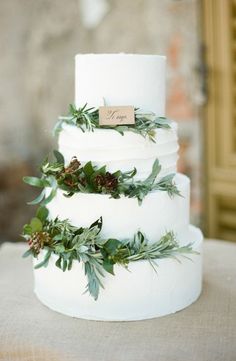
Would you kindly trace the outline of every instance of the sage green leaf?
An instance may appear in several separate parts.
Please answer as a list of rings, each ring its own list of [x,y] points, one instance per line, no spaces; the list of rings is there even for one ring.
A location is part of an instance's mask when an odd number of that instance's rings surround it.
[[[49,212],[47,208],[42,206],[40,206],[37,211],[36,213],[36,217],[40,219],[43,224],[46,220],[48,216]]]
[[[170,182],[172,182],[174,177],[175,177],[175,173],[170,173],[172,174],[169,174],[161,178],[161,181],[160,179],[159,184],[164,184]]]
[[[38,232],[42,231],[43,227],[43,225],[40,219],[36,217],[32,218],[32,219],[30,223],[30,226],[32,230],[32,233]]]
[[[57,260],[55,264],[56,266],[57,267],[61,269],[61,262],[62,260],[61,255]]]
[[[108,259],[104,259],[103,264],[103,268],[109,273],[113,275],[114,275],[114,264],[109,261]]]
[[[72,268],[73,263],[73,259],[71,256],[68,262],[68,270],[71,270]]]
[[[63,235],[62,234],[58,234],[54,236],[53,239],[55,241],[61,241],[63,239]]]
[[[76,108],[73,104],[69,104],[69,114],[72,115],[76,112]],[[86,107],[87,103],[83,106]]]
[[[66,261],[63,257],[62,268],[63,272],[65,272],[67,268],[67,259]]]
[[[172,173],[162,178],[156,183],[152,185],[152,190],[157,190],[166,191],[171,198],[176,195],[183,197],[180,192],[173,180],[175,175],[175,174]]]
[[[156,159],[153,164],[152,169],[152,171],[148,178],[144,181],[144,183],[149,184],[149,183],[152,184],[155,180],[161,169],[161,166],[158,159]]]
[[[41,188],[43,188],[49,185],[49,184],[46,179],[41,179],[37,177],[31,177],[25,176],[27,177],[23,177],[23,181],[27,184],[29,184],[29,185]]]
[[[90,161],[86,163],[83,168],[83,171],[86,176],[89,177],[93,174],[95,170],[93,166],[92,165],[91,161]]]
[[[38,269],[42,267],[47,267],[47,266],[49,262],[50,257],[52,252],[49,250],[48,250],[42,262],[41,262],[34,266],[36,267],[33,268]]]
[[[55,196],[57,191],[56,189],[52,189],[48,197],[46,198],[45,199],[41,204],[43,206],[47,205]]]
[[[115,172],[114,171],[113,176],[114,176],[118,178],[122,176],[123,178],[125,174],[126,173],[123,173],[119,170]]]
[[[46,176],[54,175],[62,171],[64,167],[64,164],[56,162],[52,163],[49,162],[47,158],[42,164],[41,167],[41,172]],[[48,184],[50,184],[50,179],[48,179]]]
[[[32,255],[32,251],[33,250],[29,249],[21,256],[24,258],[29,257],[27,256]]]
[[[108,239],[106,243],[104,243],[104,250],[108,253],[106,254],[113,255],[116,253],[116,252],[118,248],[121,244],[121,242],[116,239]]]
[[[64,122],[62,119],[59,119],[55,125],[52,132],[54,137],[58,137],[63,128],[62,126]]]
[[[23,227],[23,235],[31,235],[32,233],[32,226],[31,228],[30,224],[25,224]]]
[[[61,253],[65,252],[65,246],[62,244],[59,244],[55,245],[55,252],[57,253]],[[55,238],[54,239],[55,241]]]
[[[53,153],[57,161],[57,163],[64,165],[65,163],[64,157],[58,150],[54,150]]]
[[[45,189],[43,189],[41,193],[33,200],[29,202],[26,203],[29,205],[34,205],[38,204],[44,199],[45,193]]]
[[[85,292],[89,292],[94,299],[97,300],[99,294],[100,282],[100,281],[97,275],[96,274],[94,267],[94,265],[88,262],[86,262],[84,266],[85,272],[86,277],[87,275],[88,282]]]

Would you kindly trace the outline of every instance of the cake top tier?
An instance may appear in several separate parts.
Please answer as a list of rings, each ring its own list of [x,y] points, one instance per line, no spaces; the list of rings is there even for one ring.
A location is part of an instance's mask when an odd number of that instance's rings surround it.
[[[165,56],[153,55],[119,54],[79,54],[74,58],[76,59],[75,72],[75,101],[76,107],[82,107],[86,102],[90,106],[97,107],[104,105],[114,106],[131,105],[146,111],[151,111],[160,116],[165,116],[165,68],[166,60]]]

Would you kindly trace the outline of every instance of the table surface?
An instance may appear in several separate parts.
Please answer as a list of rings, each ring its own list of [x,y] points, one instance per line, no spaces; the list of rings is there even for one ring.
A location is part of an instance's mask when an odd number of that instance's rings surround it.
[[[39,302],[33,294],[33,280],[31,259],[22,259],[21,255],[27,247],[23,244],[13,244],[5,243],[0,249],[0,360],[11,361],[86,361],[94,360],[105,361],[197,361],[236,361],[236,244],[220,241],[207,240],[204,244],[204,275],[203,292],[198,301],[184,310],[172,315],[145,321],[127,322],[99,322],[82,320],[64,316],[50,310]]]

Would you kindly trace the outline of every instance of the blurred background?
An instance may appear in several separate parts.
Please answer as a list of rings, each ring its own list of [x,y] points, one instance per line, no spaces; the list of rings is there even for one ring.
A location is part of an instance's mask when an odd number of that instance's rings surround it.
[[[236,128],[234,102],[234,83],[236,79],[236,6],[234,0],[47,0],[0,0],[0,43],[1,47],[0,68],[0,229],[2,240],[15,241],[20,240],[21,227],[35,211],[34,207],[27,206],[25,202],[34,198],[34,191],[22,183],[22,175],[37,175],[37,166],[48,152],[55,146],[56,142],[52,137],[51,131],[59,114],[67,114],[68,106],[74,100],[74,57],[76,53],[112,53],[121,52],[166,55],[168,60],[167,77],[167,102],[166,113],[168,117],[177,121],[179,125],[180,148],[179,171],[190,176],[192,184],[191,213],[193,223],[202,227],[207,236],[232,240],[236,240]]]

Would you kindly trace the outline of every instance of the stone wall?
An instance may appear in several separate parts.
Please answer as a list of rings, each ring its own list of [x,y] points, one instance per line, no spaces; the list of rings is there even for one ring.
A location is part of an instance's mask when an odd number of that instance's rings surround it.
[[[197,72],[199,65],[198,14],[198,0],[192,0],[25,0],[0,0],[0,42],[1,46],[0,69],[1,83],[0,94],[0,224],[4,237],[15,239],[20,230],[21,223],[27,220],[33,210],[25,206],[25,202],[30,196],[29,191],[21,182],[21,177],[24,172],[35,173],[36,166],[42,158],[54,145],[51,136],[51,130],[58,115],[67,113],[68,104],[74,101],[74,55],[79,52],[84,53],[91,52],[98,53],[119,52],[164,54],[168,55],[167,90],[167,115],[179,122],[181,141],[181,160],[179,164],[180,170],[193,176],[193,214],[199,215],[199,132],[198,110],[202,100]]]

